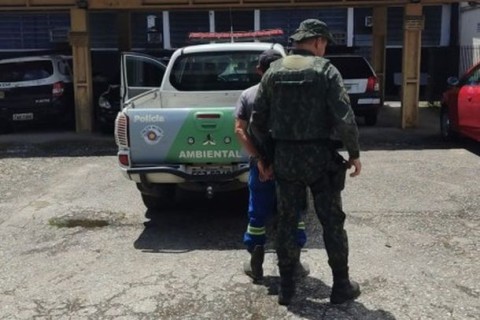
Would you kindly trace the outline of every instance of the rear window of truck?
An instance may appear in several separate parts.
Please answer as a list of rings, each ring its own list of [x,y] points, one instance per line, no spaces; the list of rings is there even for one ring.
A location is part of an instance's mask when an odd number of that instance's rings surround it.
[[[256,67],[259,55],[262,51],[252,51],[236,52],[228,51],[226,52],[209,52],[193,54],[188,54],[178,57],[173,66],[170,78],[170,82],[177,90],[184,91],[211,91],[234,90],[243,90],[251,86],[256,84],[260,81],[260,77],[256,72]]]

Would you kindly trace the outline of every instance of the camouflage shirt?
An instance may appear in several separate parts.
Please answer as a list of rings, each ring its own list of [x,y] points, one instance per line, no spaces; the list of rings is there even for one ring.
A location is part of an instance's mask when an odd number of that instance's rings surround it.
[[[259,87],[252,112],[251,123],[253,133],[261,140],[265,140],[269,131],[274,140],[291,141],[304,141],[327,140],[334,135],[341,139],[351,158],[359,158],[358,129],[347,92],[343,84],[343,80],[338,70],[328,59],[313,56],[310,52],[303,50],[295,50],[293,54],[272,63],[269,69],[264,75]]]

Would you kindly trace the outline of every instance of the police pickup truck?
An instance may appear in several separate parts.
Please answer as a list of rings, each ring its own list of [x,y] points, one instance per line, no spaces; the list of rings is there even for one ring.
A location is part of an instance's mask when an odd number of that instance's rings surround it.
[[[285,49],[279,44],[259,42],[243,42],[239,43],[217,43],[188,46],[175,51],[166,67],[158,60],[153,57],[136,53],[123,53],[121,59],[121,93],[123,104],[115,122],[115,139],[118,146],[118,161],[123,175],[136,183],[146,207],[157,211],[172,206],[177,188],[205,192],[208,197],[212,197],[216,192],[236,190],[245,187],[248,177],[248,158],[238,142],[234,133],[234,111],[236,101],[243,90],[259,82],[260,78],[255,69],[259,54],[268,49],[277,50],[280,54],[285,55]]]

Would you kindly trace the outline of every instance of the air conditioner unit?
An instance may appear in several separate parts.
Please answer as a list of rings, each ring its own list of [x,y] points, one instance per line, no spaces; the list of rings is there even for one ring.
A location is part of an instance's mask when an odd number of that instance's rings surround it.
[[[373,27],[373,17],[371,16],[365,16],[365,20],[364,25],[366,27]]]

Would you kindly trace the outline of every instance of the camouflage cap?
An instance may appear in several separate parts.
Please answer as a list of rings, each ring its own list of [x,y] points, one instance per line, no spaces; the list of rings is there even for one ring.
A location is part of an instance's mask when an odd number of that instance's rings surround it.
[[[326,23],[317,19],[308,19],[301,22],[299,26],[296,30],[290,37],[293,41],[299,41],[310,38],[317,37],[321,37],[326,38],[329,44],[335,43],[333,36],[330,31]]]

